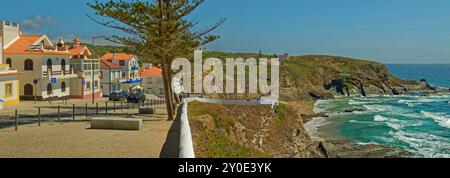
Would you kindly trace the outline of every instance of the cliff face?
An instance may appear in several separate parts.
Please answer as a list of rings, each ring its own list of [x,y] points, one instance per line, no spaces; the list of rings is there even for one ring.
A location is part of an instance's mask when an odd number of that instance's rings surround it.
[[[280,77],[281,83],[280,94],[281,99],[287,101],[305,100],[312,99],[331,99],[337,96],[347,96],[360,95],[364,96],[373,95],[397,95],[406,93],[410,91],[423,90],[428,90],[433,88],[425,82],[421,82],[402,80],[397,78],[389,73],[388,69],[381,63],[334,56],[301,56],[297,57],[292,57],[288,60],[283,62],[280,67]]]
[[[194,149],[197,157],[204,158],[255,158],[265,157],[288,158],[302,158],[323,157],[318,148],[317,143],[313,142],[305,130],[302,121],[294,109],[287,105],[282,104],[273,111],[269,106],[221,105],[206,104],[194,102],[189,105],[189,117],[191,128],[193,135]]]

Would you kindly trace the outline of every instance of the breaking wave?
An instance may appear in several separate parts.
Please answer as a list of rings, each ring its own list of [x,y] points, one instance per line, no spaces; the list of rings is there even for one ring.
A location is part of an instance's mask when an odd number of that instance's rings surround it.
[[[448,116],[443,113],[435,113],[423,111],[421,111],[422,116],[425,118],[430,118],[432,119],[442,127],[449,128],[450,128],[450,116]]]

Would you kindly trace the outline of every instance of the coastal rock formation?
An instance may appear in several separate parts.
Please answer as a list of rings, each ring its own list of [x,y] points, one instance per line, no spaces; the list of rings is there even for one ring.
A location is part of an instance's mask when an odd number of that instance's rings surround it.
[[[311,158],[324,157],[317,149],[317,144],[309,137],[297,112],[290,106],[282,104],[273,111],[270,106],[220,105],[209,104],[193,102],[189,106],[189,116],[191,128],[193,134],[194,148],[197,157],[216,158],[258,158],[262,157],[291,158]]]
[[[416,81],[403,80],[391,75],[385,65],[380,63],[335,56],[300,56],[298,57],[292,57],[288,60],[283,62],[280,68],[281,74],[280,80],[281,84],[280,93],[282,100],[289,101],[293,101],[313,99],[332,99],[337,96],[358,96],[381,95],[397,95],[404,94],[411,91],[424,90],[432,90],[436,89],[429,85],[426,80]]]

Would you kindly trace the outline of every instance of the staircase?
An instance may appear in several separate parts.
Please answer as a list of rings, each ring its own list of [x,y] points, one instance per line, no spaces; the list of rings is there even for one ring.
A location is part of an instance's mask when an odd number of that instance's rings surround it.
[[[262,149],[263,145],[264,137],[265,139],[268,135],[270,130],[270,127],[272,123],[273,117],[274,119],[275,114],[272,110],[269,115],[270,116],[264,117],[262,118],[261,127],[258,132],[255,136],[253,143],[255,144],[255,148],[260,149]]]

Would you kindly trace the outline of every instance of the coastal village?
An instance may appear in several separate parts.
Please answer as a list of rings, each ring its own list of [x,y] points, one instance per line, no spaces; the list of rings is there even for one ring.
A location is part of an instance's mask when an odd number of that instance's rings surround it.
[[[0,108],[12,105],[19,105],[21,101],[38,101],[80,99],[100,98],[107,97],[114,93],[141,93],[153,96],[157,98],[164,96],[164,91],[162,83],[162,71],[158,67],[151,64],[141,64],[139,59],[136,55],[124,53],[118,53],[112,52],[104,54],[101,58],[95,59],[90,49],[77,38],[73,39],[70,44],[65,44],[62,38],[54,44],[45,34],[37,35],[23,34],[20,29],[20,24],[5,21],[1,21],[0,28],[0,86],[2,86],[0,93]]]

